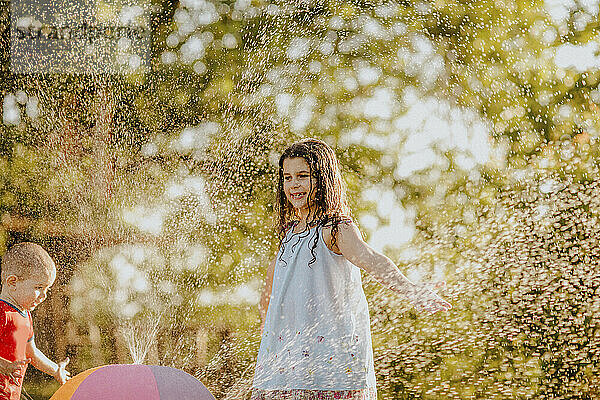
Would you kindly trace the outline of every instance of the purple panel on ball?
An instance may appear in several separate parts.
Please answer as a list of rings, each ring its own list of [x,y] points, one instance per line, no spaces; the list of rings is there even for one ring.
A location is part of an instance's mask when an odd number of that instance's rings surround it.
[[[157,386],[154,376],[148,366],[142,365],[108,365],[95,371],[91,374],[80,384],[71,398],[73,400],[160,400],[159,392]]]
[[[180,370],[174,368],[161,366],[149,366],[155,376],[161,400],[215,400],[215,398],[201,382],[192,376]]]

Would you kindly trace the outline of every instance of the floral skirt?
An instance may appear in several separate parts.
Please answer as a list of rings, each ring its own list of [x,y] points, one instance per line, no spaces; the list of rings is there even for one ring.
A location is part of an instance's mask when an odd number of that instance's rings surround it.
[[[252,391],[251,400],[335,400],[339,399],[350,400],[377,400],[377,392],[376,388],[368,388],[356,390],[308,390],[302,389],[280,390],[265,390],[253,388]]]

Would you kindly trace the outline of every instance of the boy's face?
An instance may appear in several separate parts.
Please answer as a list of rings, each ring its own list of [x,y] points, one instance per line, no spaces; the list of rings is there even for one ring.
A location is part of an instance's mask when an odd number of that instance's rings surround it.
[[[47,292],[54,282],[56,275],[54,271],[49,274],[43,270],[32,274],[26,278],[19,278],[15,276],[10,276],[7,280],[11,296],[17,304],[22,310],[27,310],[31,311],[45,300],[47,296]]]

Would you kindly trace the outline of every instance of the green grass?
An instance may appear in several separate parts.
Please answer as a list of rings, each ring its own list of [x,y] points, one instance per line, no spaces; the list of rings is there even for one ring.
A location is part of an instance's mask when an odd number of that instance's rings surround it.
[[[51,381],[30,381],[24,383],[24,389],[21,398],[23,400],[31,398],[33,400],[48,400],[54,393],[59,387],[58,383]]]

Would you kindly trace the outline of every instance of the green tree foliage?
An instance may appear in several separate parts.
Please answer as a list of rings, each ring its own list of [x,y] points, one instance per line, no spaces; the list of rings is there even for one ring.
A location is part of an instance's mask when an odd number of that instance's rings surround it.
[[[491,231],[496,238],[485,251],[482,260],[486,278],[482,283],[482,289],[489,294],[490,313],[496,317],[489,321],[494,325],[493,331],[502,348],[506,350],[505,363],[516,379],[527,382],[531,371],[523,370],[523,361],[538,364],[540,373],[536,382],[538,398],[594,398],[599,388],[596,338],[598,333],[597,309],[599,305],[596,296],[600,283],[595,257],[597,249],[594,242],[596,223],[598,217],[597,184],[594,178],[582,181],[573,176],[561,177],[551,174],[540,174],[519,189],[508,193],[502,208],[510,223],[501,226],[498,215]]]
[[[157,310],[162,312],[159,342],[150,358],[193,370],[213,382],[228,378],[227,386],[244,377],[255,354],[258,319],[253,302],[231,302],[237,289],[257,295],[267,262],[278,246],[271,229],[275,166],[279,152],[291,141],[304,136],[321,137],[336,148],[349,188],[355,217],[374,216],[378,227],[391,221],[362,194],[369,189],[392,192],[400,205],[414,212],[417,230],[409,248],[389,248],[389,255],[429,277],[446,276],[457,298],[457,310],[433,323],[402,311],[404,306],[369,283],[382,397],[403,393],[406,398],[485,398],[496,389],[500,398],[530,397],[542,393],[562,394],[550,384],[560,366],[542,357],[539,343],[509,343],[482,318],[490,312],[477,286],[457,281],[480,273],[464,255],[477,254],[479,237],[496,236],[498,227],[485,225],[481,211],[491,207],[507,187],[529,177],[530,170],[549,169],[583,178],[595,168],[599,73],[556,65],[555,52],[566,44],[583,45],[595,39],[597,11],[574,3],[561,20],[549,17],[543,1],[285,1],[148,1],[152,38],[149,71],[128,75],[19,75],[9,72],[9,15],[7,5],[2,6],[0,79],[5,109],[19,109],[19,120],[5,117],[0,133],[2,240],[9,243],[16,230],[37,239],[58,233],[78,237],[84,246],[71,286],[74,331],[81,332],[76,365],[82,368],[96,362],[119,361],[118,325],[128,318],[133,325]],[[515,241],[495,253],[486,272],[495,271],[484,284],[509,290],[499,259],[511,257],[531,244]],[[208,330],[206,361],[192,362],[186,350],[204,341],[203,331]],[[586,365],[571,368],[573,383],[589,372]],[[458,136],[431,135],[436,129],[468,134]],[[490,133],[493,141],[475,146],[477,137]],[[565,316],[549,313],[544,325]],[[118,3],[104,9],[118,14]],[[544,247],[551,257],[561,257]]]

